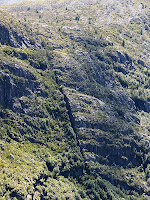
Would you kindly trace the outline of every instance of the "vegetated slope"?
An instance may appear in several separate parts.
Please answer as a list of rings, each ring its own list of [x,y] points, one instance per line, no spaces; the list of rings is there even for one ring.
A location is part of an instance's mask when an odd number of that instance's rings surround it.
[[[149,122],[150,104],[149,77],[150,73],[149,64],[149,2],[129,1],[121,1],[117,3],[113,1],[56,1],[47,1],[40,3],[25,3],[5,8],[12,14],[8,17],[7,11],[1,11],[0,39],[1,45],[0,51],[1,65],[0,93],[1,115],[1,177],[0,181],[1,197],[8,199],[119,199],[149,199]]]

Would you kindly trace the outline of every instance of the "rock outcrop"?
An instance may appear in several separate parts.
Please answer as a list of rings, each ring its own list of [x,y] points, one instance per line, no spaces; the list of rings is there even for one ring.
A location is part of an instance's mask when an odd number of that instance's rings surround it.
[[[92,159],[104,164],[126,166],[130,163],[134,166],[140,165],[142,161],[140,156],[144,153],[137,154],[140,152],[140,149],[136,143],[130,139],[125,141],[125,137],[134,134],[128,124],[126,127],[127,120],[133,123],[140,123],[139,119],[132,113],[134,106],[135,108],[134,102],[123,93],[113,94],[117,96],[115,100],[122,108],[123,106],[124,110],[117,111],[111,106],[94,97],[89,96],[78,92],[72,89],[64,88],[64,92],[69,100],[68,104],[70,104],[74,122],[73,123],[76,128],[77,137],[79,141],[80,148],[85,152],[85,160],[89,162]],[[125,111],[126,108],[124,108],[126,104],[130,107],[130,112],[129,110]],[[87,152],[96,154],[93,155],[91,159]],[[120,137],[120,142],[117,141]]]
[[[16,64],[7,63],[3,63],[2,65],[1,63],[1,67],[6,69],[10,72],[8,73],[6,73],[2,71],[0,73],[0,104],[6,108],[16,109],[14,108],[16,107],[12,105],[14,104],[15,106],[15,99],[20,97],[25,96],[31,95],[31,92],[36,92],[36,88],[38,87],[38,83],[36,82],[35,77],[31,72]]]

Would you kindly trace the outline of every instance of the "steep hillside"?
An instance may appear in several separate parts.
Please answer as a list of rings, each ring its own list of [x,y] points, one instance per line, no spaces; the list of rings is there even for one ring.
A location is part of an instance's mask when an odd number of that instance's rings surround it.
[[[119,1],[106,0],[98,1],[69,1],[65,0],[57,1],[44,1],[24,2],[0,7],[0,129],[0,198],[5,199],[86,199],[101,200],[139,199],[148,200],[150,196],[150,159],[149,155],[150,129],[150,49],[150,19],[149,12],[150,4],[148,0],[140,2],[136,0],[127,1],[123,0]]]

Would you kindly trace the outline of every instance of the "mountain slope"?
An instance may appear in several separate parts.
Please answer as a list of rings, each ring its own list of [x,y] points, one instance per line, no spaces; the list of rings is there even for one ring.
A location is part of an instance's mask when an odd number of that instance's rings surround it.
[[[0,101],[0,133],[1,143],[0,156],[1,160],[0,167],[0,195],[4,199],[138,199],[149,199],[150,186],[149,181],[149,140],[150,98],[149,37],[149,1],[120,1],[109,1],[47,1],[25,2],[11,6],[1,7],[0,16]]]

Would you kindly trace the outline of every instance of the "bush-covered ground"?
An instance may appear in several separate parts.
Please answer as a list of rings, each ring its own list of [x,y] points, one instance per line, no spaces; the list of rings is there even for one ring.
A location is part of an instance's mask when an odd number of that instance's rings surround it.
[[[150,36],[149,29],[149,9],[150,5],[148,0],[140,2],[136,0],[128,1],[88,1],[68,0],[54,1],[45,1],[26,2],[0,7],[0,143],[0,199],[75,199],[112,200],[129,199],[135,200],[139,199],[148,200],[150,195],[150,160],[149,156],[150,106],[150,94],[149,41]]]

